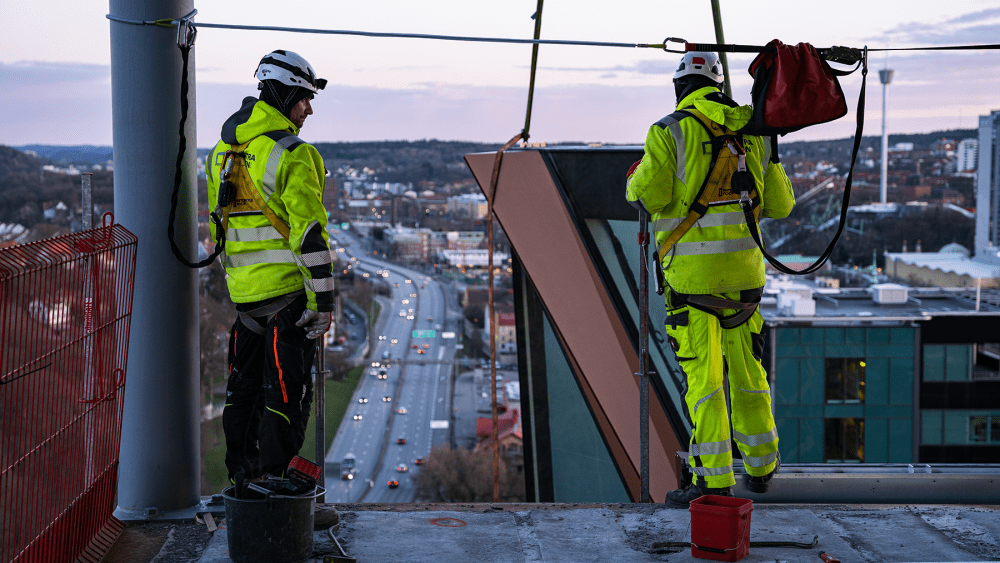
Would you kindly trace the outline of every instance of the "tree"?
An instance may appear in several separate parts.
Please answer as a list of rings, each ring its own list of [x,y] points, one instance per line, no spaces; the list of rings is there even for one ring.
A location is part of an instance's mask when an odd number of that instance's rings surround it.
[[[477,451],[461,449],[452,449],[446,445],[434,447],[425,459],[424,463],[416,478],[416,497],[418,501],[429,502],[493,502],[493,460],[492,451],[488,449]],[[500,462],[500,502],[523,502],[525,498],[524,480],[502,454]]]

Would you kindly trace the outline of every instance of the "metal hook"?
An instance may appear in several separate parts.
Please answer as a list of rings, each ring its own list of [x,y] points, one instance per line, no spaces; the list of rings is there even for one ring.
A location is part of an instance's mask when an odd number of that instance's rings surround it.
[[[672,37],[664,38],[663,46],[663,50],[667,52],[675,53],[679,53],[681,54],[686,53],[686,49],[684,50],[676,50],[667,48],[667,44],[670,42],[680,43],[686,45],[687,44],[686,40],[679,38]]]
[[[178,29],[177,38],[177,44],[179,48],[185,49],[189,49],[194,45],[197,31],[192,20],[197,13],[196,9],[185,16],[177,20]]]

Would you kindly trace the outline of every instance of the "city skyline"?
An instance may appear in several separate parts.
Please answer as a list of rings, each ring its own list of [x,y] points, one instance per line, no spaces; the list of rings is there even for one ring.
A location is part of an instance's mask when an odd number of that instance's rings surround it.
[[[252,73],[260,57],[277,47],[304,55],[330,84],[314,101],[315,114],[308,119],[301,135],[313,142],[433,139],[501,143],[524,126],[531,50],[528,45],[300,34],[201,28],[195,46],[197,147],[208,147],[215,143],[222,121],[238,108],[241,98],[257,94]],[[0,135],[0,144],[111,144],[110,25],[106,5],[79,5],[68,0],[50,0],[41,4],[15,3],[0,59],[0,100],[12,110]],[[531,124],[532,141],[641,143],[648,125],[673,109],[672,75],[679,55],[652,49],[541,45]],[[769,3],[766,13],[757,6],[722,2],[723,23],[728,43],[763,44],[776,37],[788,43],[807,41],[819,47],[840,45],[888,48],[990,43],[1000,36],[1000,10],[969,0],[948,3],[912,2],[908,13],[849,0],[817,22],[816,14],[784,0]],[[979,117],[1000,105],[994,93],[1000,83],[1000,58],[995,51],[871,52],[865,134],[878,134],[881,111],[877,70],[887,66],[896,70],[888,95],[888,131],[893,134],[977,127]],[[288,1],[280,12],[261,2],[246,2],[238,12],[215,0],[196,3],[197,22],[530,39],[536,2],[481,4],[473,15],[465,4],[448,0],[414,4],[394,0],[347,6]],[[679,7],[639,0],[618,6],[594,1],[548,2],[543,13],[541,38],[657,44],[670,35],[704,43],[715,40],[710,5]],[[784,141],[851,137],[861,79],[859,71],[842,80],[849,108],[847,117],[789,135]],[[751,79],[746,70],[752,55],[729,54],[733,95],[739,103],[748,103]],[[151,25],[150,33],[174,33]]]

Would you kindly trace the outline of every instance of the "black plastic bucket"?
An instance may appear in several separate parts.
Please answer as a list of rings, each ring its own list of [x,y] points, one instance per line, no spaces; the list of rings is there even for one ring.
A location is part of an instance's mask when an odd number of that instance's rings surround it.
[[[312,555],[315,498],[326,491],[317,486],[310,492],[299,495],[278,494],[286,488],[286,480],[273,480],[245,486],[241,499],[235,497],[235,485],[224,489],[223,494],[225,504],[229,553],[231,560],[236,563],[297,563],[308,559]]]

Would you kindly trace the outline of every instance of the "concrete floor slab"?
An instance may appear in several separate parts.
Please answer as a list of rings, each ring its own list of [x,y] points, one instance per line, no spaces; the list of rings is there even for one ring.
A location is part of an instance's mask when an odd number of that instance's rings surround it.
[[[337,536],[348,554],[362,563],[398,562],[471,563],[517,562],[574,563],[594,561],[687,563],[704,560],[692,558],[690,548],[654,549],[654,542],[690,541],[690,512],[652,504],[431,504],[356,504],[339,506],[343,522]],[[751,541],[785,541],[808,542],[819,535],[818,546],[808,549],[789,547],[752,547],[744,563],[819,562],[818,553],[825,550],[845,563],[962,563],[1000,560],[1000,508],[994,506],[818,505],[757,504],[751,515]],[[230,563],[226,522],[220,518],[218,531],[211,533],[194,521],[143,524],[127,527],[105,561],[119,563]],[[321,563],[324,556],[338,553],[325,531],[314,533],[314,553],[307,563]]]
[[[861,554],[868,560],[890,563],[981,561],[985,556],[993,560],[1000,552],[997,548],[997,529],[1000,525],[1000,518],[995,510],[977,512],[973,509],[965,508],[888,506],[884,507],[829,508],[818,514]]]
[[[440,563],[444,561],[467,561],[479,563],[500,563],[511,561],[512,555],[517,557],[520,543],[514,514],[508,512],[462,513],[435,511],[399,513],[373,511],[344,514],[338,537],[347,553],[363,562],[386,561],[405,561],[415,563]]]

